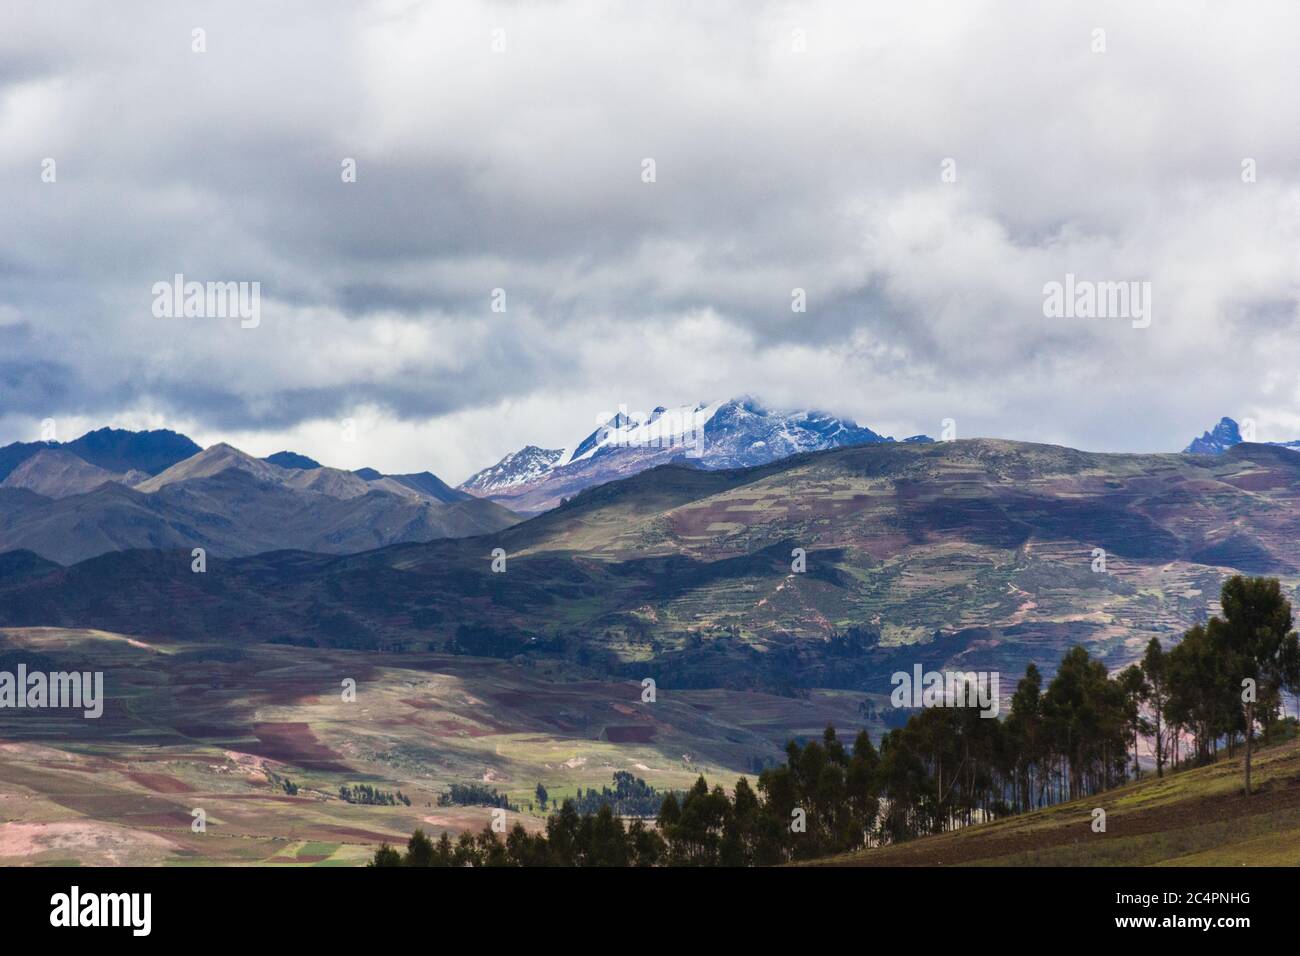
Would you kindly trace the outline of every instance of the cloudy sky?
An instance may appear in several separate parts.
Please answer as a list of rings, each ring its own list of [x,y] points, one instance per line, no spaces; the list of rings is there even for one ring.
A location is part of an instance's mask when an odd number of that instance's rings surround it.
[[[756,3],[168,2],[6,2],[0,6],[0,442],[37,437],[41,420],[54,417],[62,440],[103,424],[177,428],[205,444],[225,439],[259,455],[289,447],[340,466],[433,471],[454,482],[527,442],[562,447],[589,431],[598,412],[752,394],[775,408],[821,407],[901,438],[955,418],[959,437],[1006,436],[1101,450],[1176,450],[1223,415],[1254,419],[1261,440],[1300,438],[1300,125],[1294,121],[1300,7],[1292,3]],[[260,282],[261,324],[243,329],[236,317],[156,318],[152,287],[180,272],[187,280]],[[1045,317],[1043,285],[1070,274],[1096,282],[1150,282],[1151,325],[1138,329],[1126,318]],[[806,290],[806,312],[792,311],[792,289]],[[343,441],[342,419],[356,421],[356,442]]]

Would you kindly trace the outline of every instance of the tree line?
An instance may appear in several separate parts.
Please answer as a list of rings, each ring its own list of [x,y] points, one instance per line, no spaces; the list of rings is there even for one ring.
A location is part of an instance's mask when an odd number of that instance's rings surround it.
[[[754,787],[742,776],[730,792],[701,778],[684,795],[665,794],[653,827],[636,818],[627,824],[603,801],[594,812],[581,813],[572,800],[565,800],[540,833],[530,833],[518,822],[507,833],[443,834],[436,842],[417,829],[404,853],[385,845],[377,849],[371,866],[729,866],[772,865],[907,840],[1099,793],[1140,774],[1139,741],[1148,740],[1157,771],[1216,760],[1221,746],[1232,756],[1244,744],[1244,791],[1251,793],[1251,759],[1257,727],[1268,741],[1280,733],[1284,692],[1300,691],[1300,650],[1290,608],[1276,579],[1233,577],[1222,586],[1221,613],[1189,629],[1180,643],[1167,651],[1153,638],[1140,661],[1113,675],[1081,646],[1068,650],[1047,686],[1032,662],[1015,688],[1005,720],[984,718],[975,707],[926,707],[883,736],[878,750],[864,730],[847,747],[829,726],[819,740],[787,743],[785,764],[761,771]]]
[[[655,788],[642,779],[627,771],[616,771],[613,775],[613,787],[605,786],[600,789],[578,787],[573,802],[578,813],[584,815],[596,813],[603,805],[608,805],[617,817],[654,817],[659,811],[666,796],[665,792]]]
[[[496,807],[515,812],[519,812],[519,807],[509,802],[508,795],[486,785],[474,783],[466,784],[452,783],[447,791],[438,796],[438,806],[469,805]]]
[[[380,790],[367,784],[358,784],[353,786],[341,785],[339,789],[339,797],[346,802],[363,805],[394,806],[400,803],[409,807],[411,803],[410,799],[399,790],[394,793]],[[293,792],[298,790],[295,784]]]

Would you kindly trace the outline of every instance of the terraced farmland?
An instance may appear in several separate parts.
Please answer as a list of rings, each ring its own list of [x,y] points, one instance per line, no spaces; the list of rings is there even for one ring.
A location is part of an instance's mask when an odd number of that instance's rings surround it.
[[[554,799],[610,783],[615,770],[626,770],[660,788],[685,789],[699,773],[730,780],[764,760],[775,760],[789,735],[816,735],[827,722],[863,722],[863,695],[826,692],[797,700],[752,693],[660,687],[654,704],[641,703],[641,684],[526,668],[499,661],[431,654],[391,655],[267,646],[233,648],[148,642],[103,632],[35,629],[0,631],[0,649],[54,669],[103,670],[107,700],[102,718],[86,720],[79,711],[6,709],[0,721],[0,864],[199,864],[353,865],[363,863],[380,841],[403,842],[414,828],[479,831],[491,818],[487,807],[438,806],[438,797],[453,782],[477,781],[506,793],[527,827],[542,826],[541,808],[528,808],[540,781]],[[411,806],[362,806],[338,799],[340,785],[362,784],[408,796]],[[342,682],[356,680],[356,701],[343,700]],[[194,832],[194,811],[202,809],[207,830]]]

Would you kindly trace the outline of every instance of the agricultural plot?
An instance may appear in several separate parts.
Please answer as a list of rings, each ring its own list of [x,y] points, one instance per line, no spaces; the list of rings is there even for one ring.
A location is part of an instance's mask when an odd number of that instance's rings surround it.
[[[479,830],[492,819],[489,807],[438,805],[451,783],[479,783],[503,792],[521,810],[505,814],[531,828],[545,824],[533,792],[540,781],[554,799],[610,784],[614,771],[625,770],[661,789],[685,789],[701,773],[727,784],[778,758],[789,736],[818,734],[828,721],[842,727],[867,725],[864,695],[826,692],[795,698],[735,691],[658,688],[655,703],[643,703],[641,683],[543,673],[503,661],[433,654],[387,655],[263,645],[236,648],[146,641],[103,632],[55,629],[14,629],[0,632],[0,647],[50,669],[103,671],[106,701],[102,718],[58,710],[0,710],[0,864],[152,865],[249,864],[316,866],[362,864],[380,842],[402,843],[413,829]],[[361,784],[408,798],[390,805],[364,805],[340,800],[339,787]],[[355,681],[355,700],[345,700],[346,681]]]

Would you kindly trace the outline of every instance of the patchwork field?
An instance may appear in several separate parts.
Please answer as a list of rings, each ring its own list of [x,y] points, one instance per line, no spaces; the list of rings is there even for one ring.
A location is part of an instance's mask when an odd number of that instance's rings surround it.
[[[492,812],[484,807],[438,807],[438,796],[452,783],[482,783],[508,794],[526,827],[543,826],[541,809],[529,806],[539,781],[554,799],[610,783],[614,771],[627,770],[660,788],[685,788],[701,773],[730,785],[765,761],[777,760],[788,737],[818,734],[828,721],[844,729],[863,727],[880,702],[849,692],[813,692],[802,698],[720,690],[679,690],[659,685],[655,703],[641,703],[641,682],[591,679],[579,672],[452,655],[374,653],[257,645],[236,648],[148,641],[98,631],[39,628],[0,630],[0,669],[103,670],[106,701],[102,718],[86,719],[79,710],[0,710],[0,864],[168,864],[360,865],[381,841],[402,842],[417,825],[436,832],[482,829]],[[356,783],[407,796],[411,806],[352,805],[339,797],[340,786]],[[206,831],[193,832],[195,810],[205,813]],[[355,680],[355,701],[344,701],[344,681]]]

